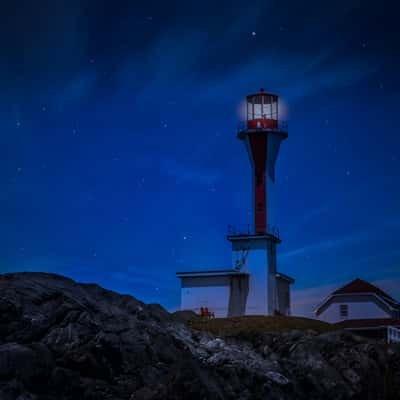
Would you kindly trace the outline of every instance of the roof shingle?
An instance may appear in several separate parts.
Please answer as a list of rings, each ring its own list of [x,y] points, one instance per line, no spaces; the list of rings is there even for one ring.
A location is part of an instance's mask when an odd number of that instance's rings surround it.
[[[373,285],[368,282],[358,278],[333,292],[332,295],[339,294],[362,293],[374,293],[380,296],[390,303],[397,305],[397,301],[385,292],[379,288]]]

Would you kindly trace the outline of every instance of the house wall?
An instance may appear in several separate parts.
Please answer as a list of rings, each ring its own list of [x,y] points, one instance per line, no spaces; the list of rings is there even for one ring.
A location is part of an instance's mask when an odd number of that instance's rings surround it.
[[[387,318],[391,318],[391,314],[386,311],[379,306],[371,300],[367,301],[352,301],[348,299],[346,301],[338,299],[334,299],[319,315],[318,318],[324,321],[331,323],[335,323],[341,321],[345,319],[364,319]],[[348,304],[348,314],[347,318],[341,317],[340,312],[340,304]]]
[[[245,315],[248,295],[249,289],[249,276],[246,274],[242,274],[238,275],[230,275],[230,294],[228,314],[229,317],[240,316]]]

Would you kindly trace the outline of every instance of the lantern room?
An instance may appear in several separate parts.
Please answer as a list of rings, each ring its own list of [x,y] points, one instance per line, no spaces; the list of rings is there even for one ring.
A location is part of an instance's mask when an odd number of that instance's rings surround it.
[[[247,120],[247,129],[278,129],[278,96],[267,93],[261,88],[258,93],[246,96]]]

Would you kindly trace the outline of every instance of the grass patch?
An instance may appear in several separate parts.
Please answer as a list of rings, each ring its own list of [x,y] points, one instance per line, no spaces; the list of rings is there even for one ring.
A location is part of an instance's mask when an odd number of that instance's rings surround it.
[[[333,325],[328,323],[313,319],[298,317],[276,316],[244,316],[240,317],[222,318],[208,319],[197,317],[189,321],[188,324],[192,329],[210,332],[215,335],[235,337],[252,333],[260,334],[270,332],[281,332],[293,330],[298,330],[302,331],[311,330],[321,333],[329,332],[338,329]]]

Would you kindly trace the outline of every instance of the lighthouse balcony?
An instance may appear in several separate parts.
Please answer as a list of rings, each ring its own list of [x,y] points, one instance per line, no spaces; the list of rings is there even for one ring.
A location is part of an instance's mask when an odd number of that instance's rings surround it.
[[[255,229],[251,224],[242,224],[240,225],[228,225],[227,232],[227,236],[230,237],[257,236],[255,237],[262,236],[269,236],[274,238],[280,242],[279,234],[279,230],[277,226],[267,225],[264,229],[260,230]]]
[[[286,121],[270,118],[254,118],[254,119],[242,121],[239,121],[238,126],[238,133],[245,131],[265,131],[288,132],[288,125]]]

